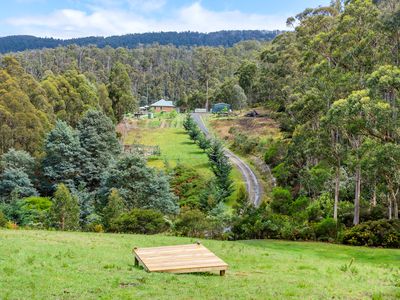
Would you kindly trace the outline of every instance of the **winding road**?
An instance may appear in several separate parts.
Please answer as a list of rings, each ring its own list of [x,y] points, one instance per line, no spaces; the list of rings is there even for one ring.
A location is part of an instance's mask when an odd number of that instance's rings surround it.
[[[245,162],[231,151],[225,147],[225,152],[233,164],[239,169],[246,184],[246,188],[249,195],[250,201],[257,207],[260,205],[261,201],[262,190],[261,185],[258,179],[255,174],[246,162]],[[210,136],[210,133],[205,124],[202,118],[202,113],[192,113],[192,117],[199,127],[204,133],[206,136]]]

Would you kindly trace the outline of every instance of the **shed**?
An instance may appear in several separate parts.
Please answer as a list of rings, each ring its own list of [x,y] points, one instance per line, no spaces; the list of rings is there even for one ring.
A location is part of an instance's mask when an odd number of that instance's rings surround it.
[[[214,104],[211,111],[213,112],[211,113],[218,113],[229,112],[231,110],[231,106],[229,104],[225,103],[216,103],[218,104]]]
[[[170,112],[174,110],[175,108],[175,107],[172,101],[168,101],[164,99],[162,99],[150,105],[155,111],[156,112]]]
[[[201,244],[199,243],[192,244],[160,247],[140,248],[134,248],[133,253],[135,257],[135,265],[142,265],[146,271],[151,272],[185,273],[202,272],[219,271],[222,277],[229,266],[221,259]]]

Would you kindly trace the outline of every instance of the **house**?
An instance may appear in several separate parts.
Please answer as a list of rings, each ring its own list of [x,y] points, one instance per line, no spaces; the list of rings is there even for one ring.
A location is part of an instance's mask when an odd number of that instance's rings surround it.
[[[167,101],[163,99],[160,100],[156,102],[149,106],[154,109],[155,112],[170,112],[174,110],[175,108],[172,101]]]

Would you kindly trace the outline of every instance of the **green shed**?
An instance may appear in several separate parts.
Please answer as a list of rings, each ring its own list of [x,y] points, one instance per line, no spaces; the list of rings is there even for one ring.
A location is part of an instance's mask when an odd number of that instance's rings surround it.
[[[213,113],[218,113],[229,112],[231,110],[231,106],[229,104],[225,103],[216,103],[218,104],[214,104],[211,111]]]

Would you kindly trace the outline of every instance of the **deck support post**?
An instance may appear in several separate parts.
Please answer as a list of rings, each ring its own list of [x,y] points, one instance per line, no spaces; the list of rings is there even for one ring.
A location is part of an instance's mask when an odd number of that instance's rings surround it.
[[[225,274],[225,270],[220,270],[220,276],[224,276]]]
[[[139,262],[136,256],[135,259],[134,265],[137,267],[139,266]]]

